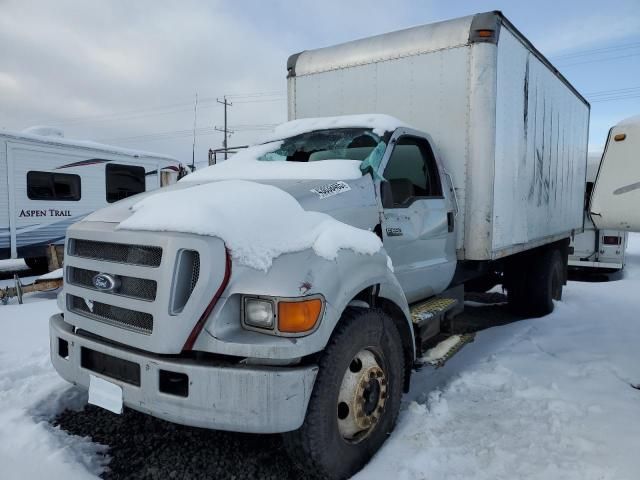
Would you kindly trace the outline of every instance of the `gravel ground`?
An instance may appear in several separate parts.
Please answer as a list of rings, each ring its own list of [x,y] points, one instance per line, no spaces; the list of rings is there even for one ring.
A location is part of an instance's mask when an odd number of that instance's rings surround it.
[[[106,479],[234,479],[305,479],[284,452],[281,437],[277,435],[267,435],[263,436],[214,431],[177,425],[126,409],[123,415],[118,415],[88,404],[83,411],[65,411],[54,420],[54,424],[74,435],[91,437],[94,442],[109,445],[109,469],[102,477]]]

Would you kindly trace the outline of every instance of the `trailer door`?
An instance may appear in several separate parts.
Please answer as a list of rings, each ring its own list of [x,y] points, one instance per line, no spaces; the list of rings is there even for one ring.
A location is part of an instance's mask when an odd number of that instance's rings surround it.
[[[640,116],[630,120],[622,122],[611,129],[609,134],[591,198],[590,207],[591,218],[598,229],[607,229],[633,231],[640,231],[640,171]]]

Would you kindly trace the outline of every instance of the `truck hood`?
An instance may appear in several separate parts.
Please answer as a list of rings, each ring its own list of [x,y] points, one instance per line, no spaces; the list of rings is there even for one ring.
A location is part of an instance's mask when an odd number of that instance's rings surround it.
[[[373,180],[369,174],[354,180],[333,180],[329,179],[307,180],[260,180],[254,182],[274,186],[292,195],[305,210],[323,212],[328,214],[340,221],[358,228],[371,229],[378,221],[378,211]],[[180,182],[174,185],[144,193],[122,200],[108,207],[99,210],[86,217],[83,221],[89,221],[113,223],[120,223],[126,219],[132,214],[131,207],[142,199],[162,194],[169,191],[191,188],[204,183],[218,183],[214,182]],[[233,205],[233,198],[228,201]]]

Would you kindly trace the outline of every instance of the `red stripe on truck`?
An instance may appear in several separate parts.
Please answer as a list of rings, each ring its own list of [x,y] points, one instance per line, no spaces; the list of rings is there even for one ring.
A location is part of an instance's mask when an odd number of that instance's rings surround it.
[[[206,322],[210,314],[217,303],[222,293],[228,284],[231,273],[232,267],[231,257],[227,248],[225,250],[226,259],[225,262],[225,270],[224,277],[221,284],[215,293],[213,297],[191,332],[184,345],[182,350],[187,351],[192,350],[194,345]]]

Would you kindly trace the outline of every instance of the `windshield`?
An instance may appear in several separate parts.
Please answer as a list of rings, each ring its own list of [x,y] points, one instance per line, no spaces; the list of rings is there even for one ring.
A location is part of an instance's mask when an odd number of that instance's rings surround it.
[[[381,138],[372,132],[372,129],[358,128],[337,128],[310,132],[283,139],[281,144],[275,151],[264,154],[258,157],[258,161],[276,161],[309,162],[324,160],[351,160],[364,161],[369,159],[373,154],[386,146]],[[382,148],[378,147],[382,144]]]

